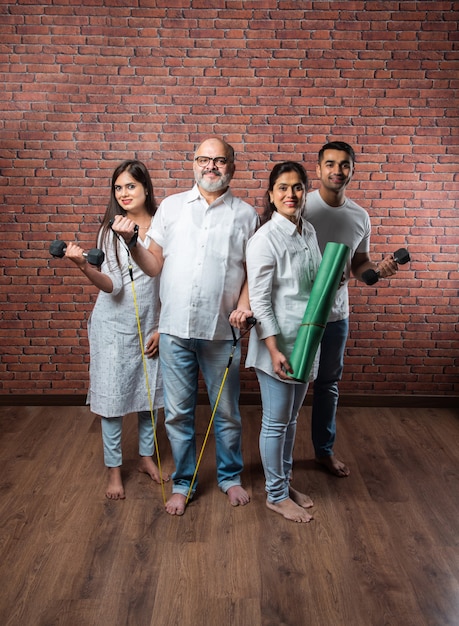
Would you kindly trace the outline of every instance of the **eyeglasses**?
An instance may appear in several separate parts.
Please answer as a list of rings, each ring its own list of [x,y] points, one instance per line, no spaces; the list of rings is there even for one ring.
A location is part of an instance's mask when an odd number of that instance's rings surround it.
[[[224,167],[228,163],[228,159],[225,157],[217,157],[213,158],[205,156],[198,156],[194,159],[198,166],[204,168],[212,161],[213,165],[219,168]]]

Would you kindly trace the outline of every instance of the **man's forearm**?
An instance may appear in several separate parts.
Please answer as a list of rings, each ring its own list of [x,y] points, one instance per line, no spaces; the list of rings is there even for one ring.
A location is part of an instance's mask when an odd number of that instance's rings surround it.
[[[159,258],[158,253],[152,251],[137,243],[131,250],[132,257],[145,274],[152,277],[157,276],[161,271],[163,263],[161,258]]]
[[[249,292],[248,287],[248,283],[247,279],[246,279],[243,285],[239,296],[237,305],[237,309],[248,310],[250,310]]]

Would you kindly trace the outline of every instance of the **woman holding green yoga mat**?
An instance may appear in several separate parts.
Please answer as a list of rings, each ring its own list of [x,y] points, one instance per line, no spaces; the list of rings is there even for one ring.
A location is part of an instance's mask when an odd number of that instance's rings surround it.
[[[311,498],[295,489],[290,485],[297,417],[307,392],[308,382],[296,381],[286,375],[292,372],[289,360],[321,260],[321,256],[314,228],[302,216],[308,185],[307,175],[302,165],[293,161],[278,163],[271,172],[265,201],[268,220],[247,243],[247,266],[250,306],[259,324],[251,331],[246,366],[255,368],[261,391],[263,415],[260,436],[260,452],[265,475],[268,508],[295,522],[308,522],[313,518],[307,511],[313,504]]]

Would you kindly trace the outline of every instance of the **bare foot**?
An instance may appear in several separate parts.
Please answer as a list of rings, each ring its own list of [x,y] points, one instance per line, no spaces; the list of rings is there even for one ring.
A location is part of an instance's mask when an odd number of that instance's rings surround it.
[[[350,471],[344,463],[340,461],[333,455],[329,456],[317,458],[316,456],[315,461],[326,468],[330,473],[338,477],[346,477],[350,475]]]
[[[146,473],[154,481],[159,484],[161,483],[160,473],[158,468],[151,457],[140,457],[137,470],[142,473]],[[170,478],[169,474],[163,474],[162,479],[166,483]]]
[[[296,490],[290,486],[289,489],[289,495],[292,500],[299,506],[303,508],[309,508],[313,506],[313,502],[311,498],[307,495],[300,492]]]
[[[109,467],[108,470],[109,479],[105,495],[109,499],[114,500],[125,499],[125,494],[123,485],[121,477],[121,467]]]
[[[286,499],[276,503],[271,503],[267,500],[266,503],[267,507],[281,515],[288,520],[301,523],[306,523],[311,521],[313,517],[305,511],[305,509],[297,504],[290,498],[286,498]]]
[[[229,488],[226,492],[231,505],[235,507],[240,505],[243,506],[250,502],[250,497],[246,491],[241,485],[236,485]]]
[[[186,502],[186,498],[183,494],[175,493],[171,497],[166,503],[165,508],[168,513],[172,515],[182,516],[185,511]]]

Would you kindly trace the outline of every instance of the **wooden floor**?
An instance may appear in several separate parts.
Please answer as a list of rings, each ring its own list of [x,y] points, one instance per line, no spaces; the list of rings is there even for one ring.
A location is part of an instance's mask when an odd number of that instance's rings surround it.
[[[5,626],[362,626],[458,626],[459,620],[459,413],[455,409],[340,408],[337,449],[353,471],[349,479],[332,478],[313,463],[309,434],[310,408],[302,408],[295,452],[294,485],[314,498],[314,520],[308,524],[290,523],[265,507],[264,482],[258,453],[259,407],[243,407],[245,472],[243,478],[253,500],[247,507],[232,508],[216,487],[213,437],[209,439],[201,468],[199,494],[180,519],[164,512],[161,488],[136,471],[136,420],[131,416],[125,422],[125,502],[109,502],[103,497],[106,477],[102,462],[99,423],[85,407],[14,407],[0,407],[0,625]],[[164,469],[173,470],[162,422],[157,429]],[[201,406],[198,421],[200,443],[210,415],[209,407]]]

